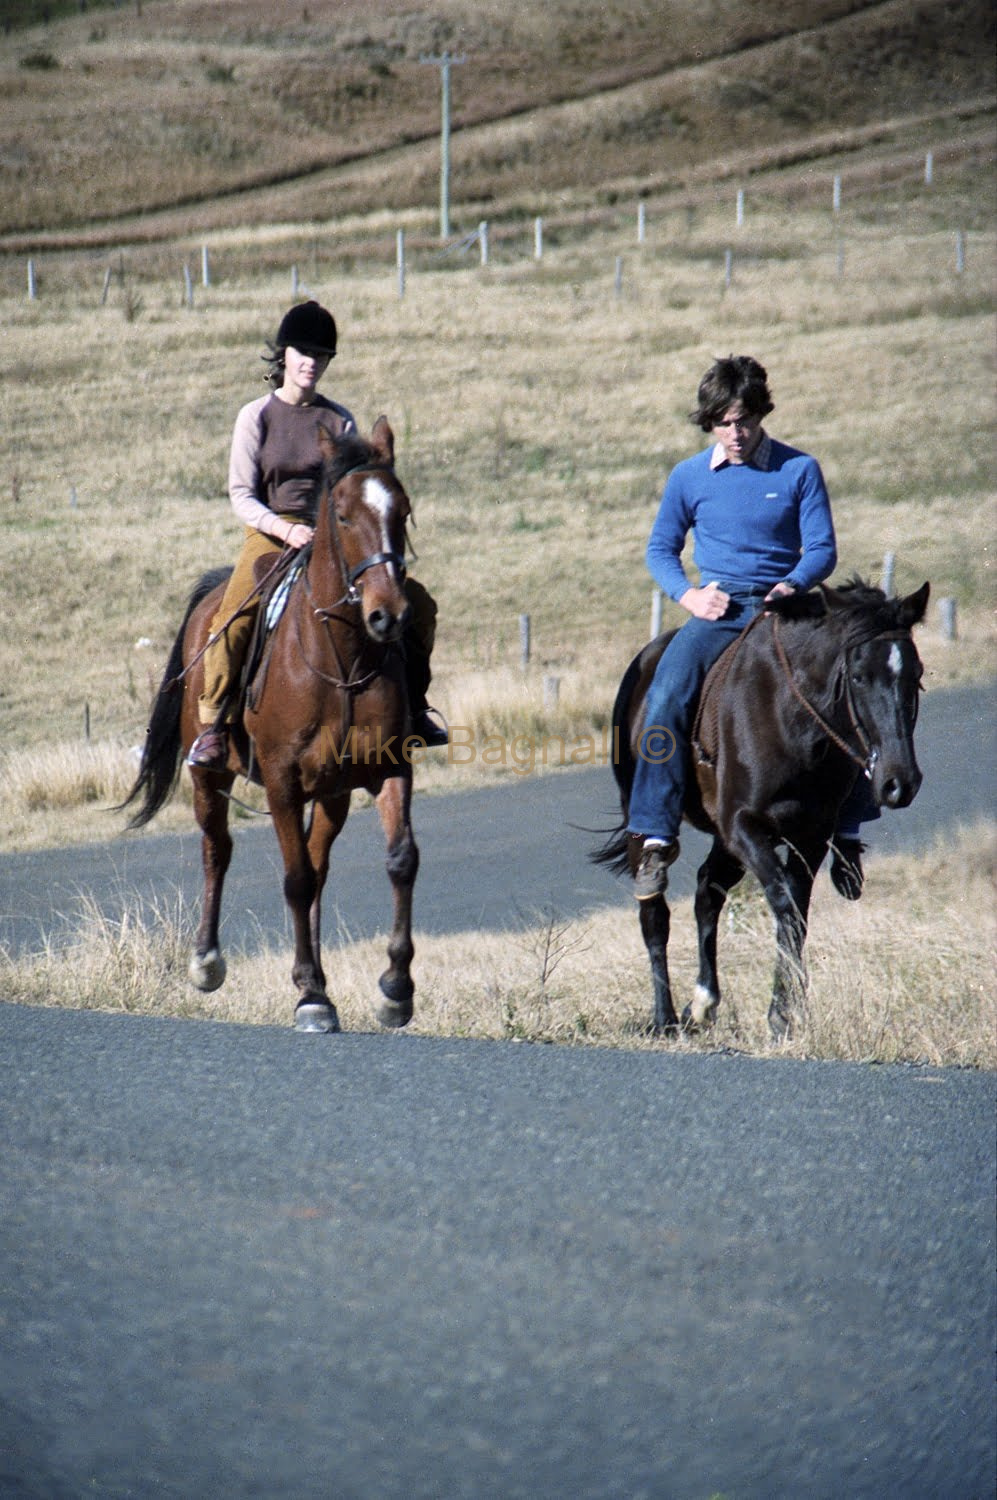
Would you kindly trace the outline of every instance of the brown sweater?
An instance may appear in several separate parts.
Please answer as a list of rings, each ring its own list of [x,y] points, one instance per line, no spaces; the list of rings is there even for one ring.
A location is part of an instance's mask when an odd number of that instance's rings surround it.
[[[229,467],[229,493],[232,506],[240,521],[268,535],[275,535],[273,525],[276,515],[293,516],[312,525],[323,464],[317,438],[318,425],[324,426],[334,438],[356,427],[349,410],[319,395],[307,406],[292,406],[273,392],[246,404],[238,414],[234,428]]]

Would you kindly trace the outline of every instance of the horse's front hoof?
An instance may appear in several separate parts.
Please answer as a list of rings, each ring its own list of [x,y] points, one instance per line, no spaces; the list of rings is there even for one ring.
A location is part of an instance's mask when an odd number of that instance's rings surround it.
[[[335,1034],[341,1030],[338,1015],[334,1006],[326,1000],[310,999],[299,1003],[296,1008],[294,1025],[296,1031],[304,1033]]]
[[[682,1030],[688,1034],[696,1034],[703,1030],[709,1030],[715,1024],[717,1012],[720,1002],[719,997],[713,997],[706,988],[697,983],[693,1002],[685,1007],[682,1014]]]
[[[196,952],[192,955],[188,969],[189,979],[200,991],[209,992],[216,990],[223,984],[227,971],[227,966],[220,949],[214,948],[203,954]]]
[[[414,985],[410,978],[393,978],[386,972],[379,980],[379,986],[385,998],[376,1008],[376,1016],[379,1023],[386,1028],[398,1029],[408,1024],[414,1012]]]

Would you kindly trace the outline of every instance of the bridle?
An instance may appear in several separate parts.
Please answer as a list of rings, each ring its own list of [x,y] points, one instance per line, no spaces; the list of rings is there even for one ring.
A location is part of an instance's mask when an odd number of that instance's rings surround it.
[[[342,619],[336,612],[345,607],[359,607],[362,602],[362,591],[356,583],[369,569],[384,564],[393,564],[403,583],[407,572],[405,556],[392,550],[371,553],[351,568],[347,563],[333,497],[340,482],[348,476],[394,472],[392,465],[385,463],[373,463],[368,460],[356,464],[342,471],[326,492],[325,501],[329,510],[332,547],[341,577],[346,586],[343,595],[331,605],[315,604],[308,567],[304,567],[302,580],[314,617],[327,626],[327,633],[341,676],[334,676],[324,671],[309,659],[301,635],[300,619],[296,619],[296,637],[302,659],[311,672],[332,686],[351,694],[363,689],[380,675],[381,665],[377,665],[360,677],[353,677],[360,657],[347,669],[329,626],[334,619]]]
[[[798,701],[816,722],[824,733],[867,777],[871,778],[879,753],[871,744],[855,705],[852,688],[851,651],[857,647],[878,640],[899,642],[911,639],[909,631],[903,630],[883,631],[845,645],[843,665],[845,700],[851,725],[863,754],[859,754],[829,723],[798,687],[781,638],[781,617],[773,613],[773,637],[777,654],[790,690]],[[914,718],[916,724],[917,708],[916,702]]]
[[[393,474],[393,467],[387,463],[377,464],[365,461],[344,470],[327,492],[326,499],[330,514],[330,531],[333,549],[346,590],[341,598],[328,606],[312,605],[316,618],[328,620],[336,610],[345,606],[359,606],[363,595],[356,585],[359,578],[371,568],[384,564],[392,564],[403,582],[407,569],[404,555],[394,551],[380,551],[369,555],[351,568],[347,563],[333,497],[335,490],[343,479],[351,475],[375,475],[380,472]],[[306,568],[305,572],[306,588],[310,600],[313,598]]]

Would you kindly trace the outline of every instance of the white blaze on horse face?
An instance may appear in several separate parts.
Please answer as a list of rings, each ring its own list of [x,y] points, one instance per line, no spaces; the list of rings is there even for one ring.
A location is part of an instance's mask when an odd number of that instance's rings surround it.
[[[370,475],[364,481],[363,499],[365,504],[376,513],[379,518],[381,530],[381,551],[386,552],[392,551],[387,525],[392,505],[392,494],[381,480]],[[392,563],[393,570],[398,574]]]
[[[903,654],[898,643],[894,642],[891,647],[887,664],[889,669],[895,677],[899,677],[903,666]]]

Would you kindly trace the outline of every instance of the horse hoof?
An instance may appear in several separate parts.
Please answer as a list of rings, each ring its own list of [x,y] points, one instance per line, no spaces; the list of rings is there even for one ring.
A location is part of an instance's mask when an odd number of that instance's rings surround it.
[[[794,1030],[793,1018],[791,1014],[771,1007],[768,1014],[768,1025],[772,1041],[779,1042],[787,1041],[793,1036]]]
[[[189,964],[188,977],[195,987],[204,992],[210,992],[219,988],[224,982],[227,971],[227,966],[220,949],[214,948],[204,954],[194,953]]]
[[[379,986],[386,999],[376,1008],[376,1016],[380,1024],[387,1028],[398,1029],[408,1024],[414,1012],[414,985],[409,978],[392,980],[386,973],[379,980]]]
[[[295,1013],[295,1030],[304,1033],[332,1034],[341,1031],[337,1013],[333,1005],[327,1001],[319,1000],[306,1000],[298,1004]]]

